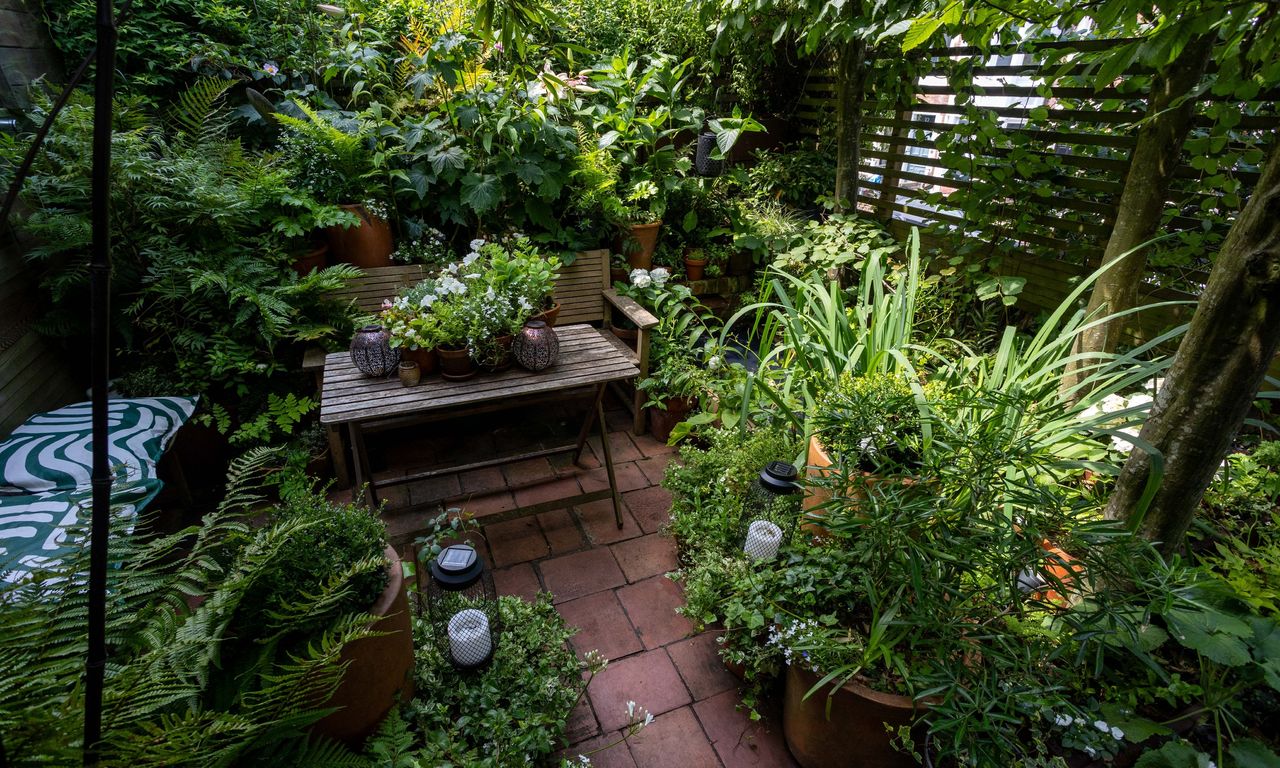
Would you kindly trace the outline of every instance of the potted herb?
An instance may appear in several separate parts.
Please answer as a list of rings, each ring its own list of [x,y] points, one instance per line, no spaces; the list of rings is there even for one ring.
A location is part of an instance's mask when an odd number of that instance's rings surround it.
[[[685,250],[683,259],[686,276],[689,281],[702,280],[704,270],[707,264],[707,257],[704,249],[696,247],[690,247]]]

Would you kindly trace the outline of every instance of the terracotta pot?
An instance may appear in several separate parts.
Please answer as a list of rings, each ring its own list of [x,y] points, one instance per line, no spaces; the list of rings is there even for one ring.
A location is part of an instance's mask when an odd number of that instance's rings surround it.
[[[652,223],[632,225],[630,229],[631,249],[623,249],[631,269],[651,269],[653,256],[656,248],[662,222],[659,220]],[[632,250],[637,246],[638,250]]]
[[[707,259],[690,259],[686,257],[684,261],[685,272],[688,280],[693,281],[703,279],[705,267],[707,263]]]
[[[408,600],[401,562],[395,550],[389,545],[384,552],[391,562],[388,567],[389,583],[370,611],[378,618],[371,627],[384,635],[356,640],[342,648],[340,662],[349,664],[335,693],[325,706],[341,708],[312,726],[312,731],[357,748],[372,734],[393,707],[410,699],[413,693],[414,650]]]
[[[827,712],[829,687],[824,687],[805,700],[804,695],[820,680],[815,674],[792,664],[787,668],[783,709],[783,730],[787,745],[796,761],[804,768],[914,768],[917,764],[909,754],[896,751],[891,744],[891,735],[886,729],[886,724],[895,728],[911,724],[921,707],[907,697],[875,691],[854,681],[846,683],[830,697],[830,716]]]
[[[647,408],[650,432],[654,438],[665,444],[668,440],[675,425],[684,420],[692,408],[692,402],[685,398],[673,398],[666,401],[667,408],[665,410],[657,408]]]
[[[402,345],[401,350],[401,360],[415,362],[418,366],[421,375],[425,376],[435,372],[438,367],[438,357],[436,349],[410,348]]]
[[[512,345],[514,337],[511,334],[506,336],[496,337],[495,341],[501,351],[501,357],[497,362],[480,366],[486,371],[495,373],[504,371],[509,369],[513,366]]]
[[[371,214],[360,204],[339,206],[357,215],[361,222],[350,229],[339,226],[329,227],[326,231],[333,260],[363,268],[387,267],[393,265],[390,256],[393,251],[393,242],[390,227],[386,220]]]
[[[528,320],[540,320],[546,323],[547,327],[554,327],[562,306],[558,303],[553,303],[552,307],[536,315],[531,316]]]
[[[469,379],[476,375],[478,369],[466,348],[458,349],[449,349],[441,346],[437,351],[440,372],[442,377],[451,381],[460,381]]]
[[[834,464],[834,460],[817,435],[812,435],[809,442],[805,472],[808,479],[812,481],[831,476],[835,471],[829,468]],[[802,510],[810,517],[820,517],[824,511],[818,508],[832,498],[832,489],[808,484],[805,489],[805,493],[802,503]],[[801,526],[802,530],[820,536],[828,531],[818,522],[806,522]],[[868,487],[885,480],[875,474],[865,471],[860,473],[863,479],[863,487]],[[852,499],[859,499],[865,496],[860,488],[846,488],[843,493]],[[920,481],[909,477],[895,478],[895,481],[909,487]]]
[[[292,267],[300,277],[305,277],[315,270],[323,269],[327,264],[327,259],[329,251],[328,243],[320,243],[311,250],[294,258]]]
[[[610,324],[610,331],[618,338],[624,341],[632,350],[636,349],[639,332],[637,328],[623,328]]]
[[[613,283],[620,282],[625,283],[629,283],[629,272],[627,269],[620,267],[610,267],[610,282]]]

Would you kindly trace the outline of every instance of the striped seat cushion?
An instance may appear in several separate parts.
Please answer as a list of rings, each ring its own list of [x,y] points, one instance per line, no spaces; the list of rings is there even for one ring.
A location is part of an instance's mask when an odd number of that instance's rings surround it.
[[[92,464],[91,439],[91,403],[84,402],[36,415],[14,430],[10,438],[0,445],[0,486],[9,486],[8,492],[45,493],[86,489],[90,485]],[[193,397],[157,397],[111,400],[108,407],[109,453],[117,481],[135,482],[155,479],[155,465],[180,427],[191,417],[198,400]]]
[[[0,590],[5,583],[14,584],[37,572],[58,564],[70,551],[86,545],[91,512],[91,490],[85,489],[14,496],[0,496]],[[113,487],[112,514],[118,518],[131,521],[158,493],[162,484],[157,479]]]

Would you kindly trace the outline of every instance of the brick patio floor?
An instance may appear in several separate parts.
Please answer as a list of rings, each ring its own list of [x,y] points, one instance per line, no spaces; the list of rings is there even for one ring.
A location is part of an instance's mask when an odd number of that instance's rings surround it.
[[[720,663],[713,632],[694,633],[692,623],[675,611],[683,602],[681,586],[664,575],[677,567],[675,545],[661,530],[668,519],[671,497],[659,484],[675,450],[647,436],[630,435],[628,415],[620,409],[607,411],[610,444],[624,504],[622,529],[617,529],[608,500],[484,526],[487,515],[607,486],[598,437],[593,437],[581,469],[563,461],[539,459],[396,487],[385,495],[389,508],[384,515],[393,543],[406,555],[426,516],[444,506],[459,506],[474,514],[483,527],[483,540],[474,542],[492,567],[498,592],[528,599],[541,590],[551,592],[565,622],[580,630],[570,643],[579,654],[595,649],[609,659],[609,666],[593,680],[569,723],[567,758],[588,753],[593,765],[633,768],[725,768],[796,765],[785,748],[776,714],[754,722],[738,708],[737,679]],[[575,432],[580,416],[562,410],[513,411],[380,434],[369,439],[376,478],[401,477],[437,465],[442,455],[459,464],[491,456],[496,447],[550,445]],[[621,740],[629,699],[646,708],[656,720],[640,734],[601,752],[592,751]],[[538,484],[512,490],[534,480]]]

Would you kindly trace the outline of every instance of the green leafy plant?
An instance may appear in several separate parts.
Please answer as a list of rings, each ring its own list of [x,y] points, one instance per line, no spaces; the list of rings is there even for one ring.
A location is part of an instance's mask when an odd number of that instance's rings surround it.
[[[165,766],[230,765],[260,762],[322,766],[351,765],[353,755],[339,745],[307,736],[306,727],[328,713],[323,704],[339,684],[344,667],[338,662],[343,645],[368,635],[370,616],[361,608],[349,609],[353,580],[385,568],[383,560],[358,556],[336,570],[331,562],[320,563],[306,577],[316,590],[297,590],[276,581],[274,611],[257,614],[262,623],[246,624],[236,618],[273,579],[280,561],[313,524],[292,518],[255,531],[247,524],[261,507],[264,475],[278,458],[273,451],[259,449],[233,462],[225,500],[199,526],[167,535],[146,535],[136,520],[113,516],[108,591],[107,633],[111,663],[106,674],[101,759],[105,765]],[[88,604],[85,582],[90,552],[85,547],[1,593],[6,619],[0,626],[0,657],[6,668],[27,670],[0,680],[0,727],[5,733],[5,750],[18,765],[80,762],[83,661]],[[81,536],[88,527],[88,509],[78,510]]]

